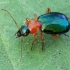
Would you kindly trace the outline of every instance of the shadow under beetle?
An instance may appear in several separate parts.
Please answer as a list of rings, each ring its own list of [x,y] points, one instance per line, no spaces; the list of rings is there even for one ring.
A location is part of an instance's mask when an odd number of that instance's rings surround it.
[[[38,36],[37,32],[40,30],[40,34],[42,41],[42,50],[44,50],[44,37],[43,32],[47,34],[51,34],[54,38],[56,38],[60,37],[61,34],[67,35],[65,33],[69,31],[70,25],[67,17],[65,17],[67,16],[63,14],[58,12],[50,12],[52,11],[48,8],[46,11],[46,14],[41,15],[38,17],[35,13],[34,16],[35,19],[31,20],[27,18],[26,19],[26,25],[27,26],[23,25],[19,28],[16,22],[8,11],[4,9],[0,9],[7,12],[13,20],[15,22],[16,26],[18,29],[18,30],[15,35],[16,35],[17,39],[19,37],[28,36],[29,34],[33,34],[34,35],[34,39],[32,43],[31,50],[32,50],[34,42],[36,41]]]

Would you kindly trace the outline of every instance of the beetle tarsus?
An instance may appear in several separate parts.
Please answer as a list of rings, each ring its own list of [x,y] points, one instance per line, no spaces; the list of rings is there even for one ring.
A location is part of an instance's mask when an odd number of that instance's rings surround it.
[[[42,41],[42,52],[44,49],[44,41]]]
[[[69,35],[65,34],[64,35],[68,37],[69,37]]]

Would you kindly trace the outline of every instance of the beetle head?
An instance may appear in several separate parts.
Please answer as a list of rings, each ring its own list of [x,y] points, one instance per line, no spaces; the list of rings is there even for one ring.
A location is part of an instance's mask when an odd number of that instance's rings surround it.
[[[15,34],[17,38],[23,36],[27,36],[30,32],[28,28],[29,27],[22,25],[24,26],[20,26],[22,27],[16,32],[18,33]]]

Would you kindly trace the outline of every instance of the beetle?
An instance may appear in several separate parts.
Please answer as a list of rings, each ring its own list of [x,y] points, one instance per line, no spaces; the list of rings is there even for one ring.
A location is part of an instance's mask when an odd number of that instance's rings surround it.
[[[37,39],[38,37],[38,31],[40,31],[40,35],[42,40],[42,50],[44,50],[44,37],[43,32],[47,34],[51,34],[54,38],[59,38],[61,34],[67,35],[65,33],[69,31],[70,26],[67,16],[62,13],[58,12],[51,12],[50,8],[49,7],[46,11],[46,14],[43,14],[38,17],[35,13],[34,16],[35,19],[31,20],[27,18],[26,19],[26,25],[27,26],[23,25],[19,28],[16,22],[9,12],[7,10],[3,9],[0,9],[7,12],[13,20],[15,22],[16,26],[18,29],[18,30],[15,35],[16,35],[17,38],[25,36],[29,36],[27,35],[32,34],[34,35],[34,40],[32,42],[31,50],[32,50],[34,43]]]
[[[43,32],[49,34],[50,34],[55,38],[59,38],[61,34],[63,34],[67,36],[69,35],[64,34],[69,31],[70,27],[70,21],[68,20],[70,20],[65,14],[58,12],[50,12],[52,11],[48,8],[46,12],[46,14],[41,15],[38,17],[38,21],[41,21],[42,25],[41,29],[42,31]],[[58,36],[57,37],[57,35],[58,35]]]

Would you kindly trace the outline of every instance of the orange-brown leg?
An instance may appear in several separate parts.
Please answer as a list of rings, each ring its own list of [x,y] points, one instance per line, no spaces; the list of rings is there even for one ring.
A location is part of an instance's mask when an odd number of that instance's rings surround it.
[[[49,7],[46,11],[46,14],[50,13],[51,11]]]
[[[57,36],[56,34],[52,34],[53,37],[55,38],[59,38],[60,36],[61,35]]]
[[[42,41],[42,52],[44,49],[44,36],[42,32],[42,30],[40,34]]]
[[[31,51],[33,48],[34,43],[37,39],[38,35],[36,32],[34,35],[34,40],[32,42]]]
[[[36,21],[38,21],[38,17],[35,13],[34,16],[34,17]]]
[[[26,19],[26,25],[28,25],[31,20],[30,21],[27,17]]]

